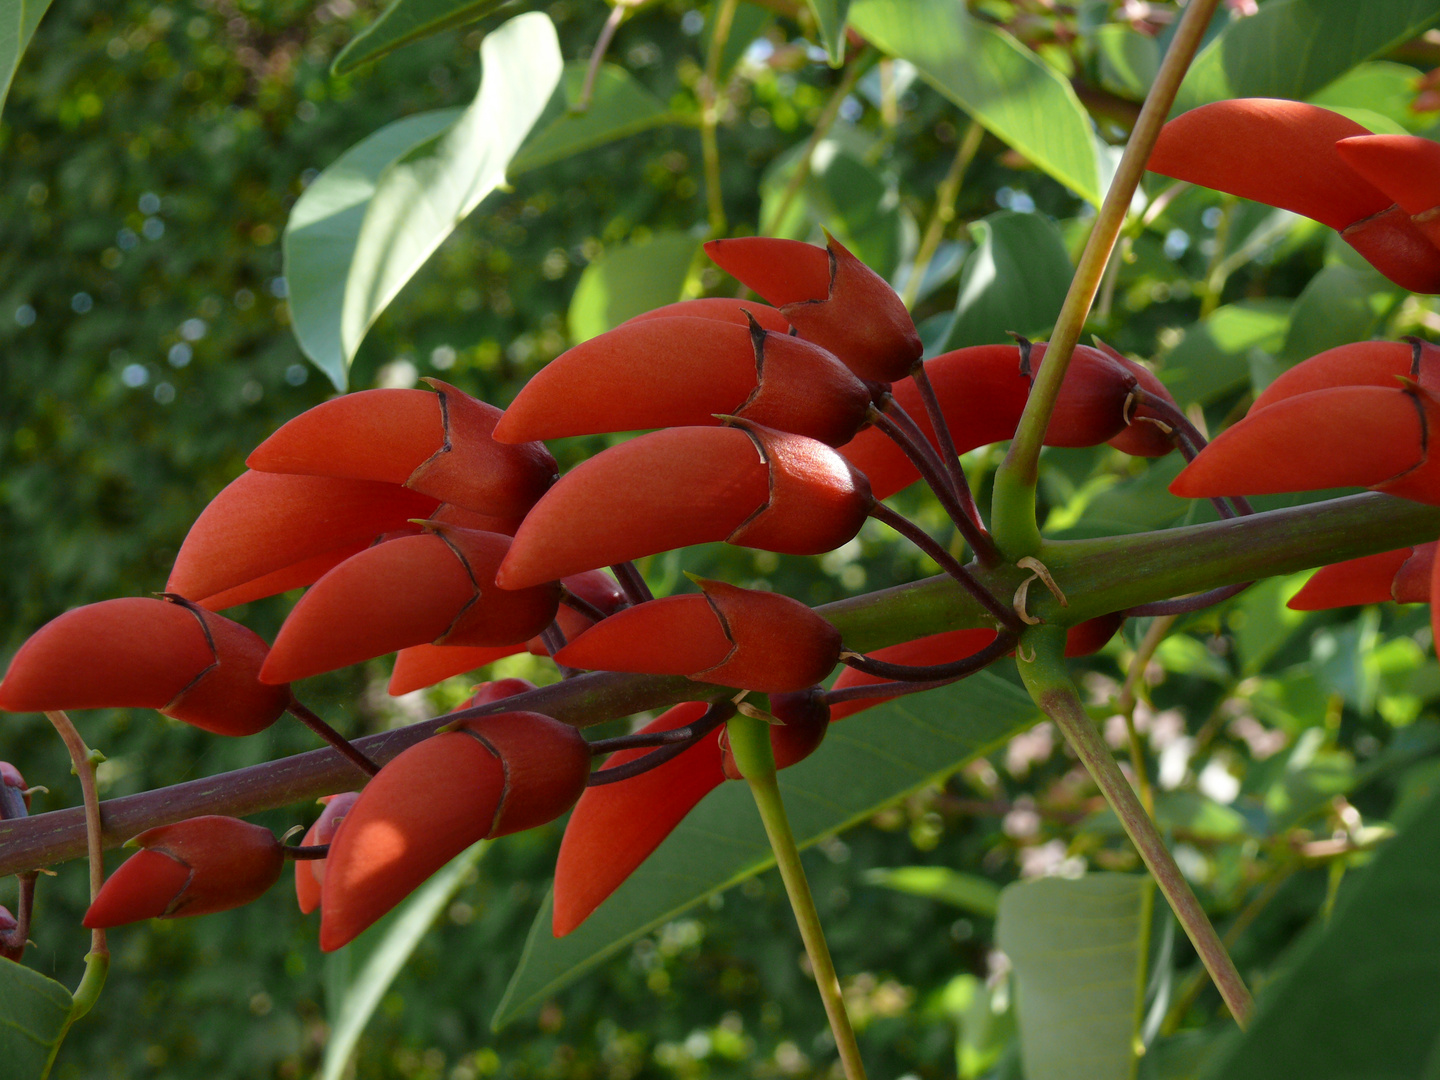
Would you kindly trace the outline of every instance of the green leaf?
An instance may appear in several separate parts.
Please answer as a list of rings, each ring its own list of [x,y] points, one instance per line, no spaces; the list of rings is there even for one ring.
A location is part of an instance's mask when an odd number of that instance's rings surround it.
[[[1310,280],[1292,306],[1289,331],[1278,359],[1287,366],[1339,345],[1367,339],[1377,330],[1382,317],[1402,291],[1370,267],[1355,260],[1326,266]]]
[[[954,319],[941,351],[972,345],[1010,342],[1009,332],[1031,335],[1047,333],[1056,321],[1074,271],[1057,226],[1045,215],[999,211],[969,225],[976,244],[962,267]]]
[[[1146,875],[1092,874],[1076,880],[1049,878],[1009,885],[1002,891],[996,930],[997,945],[1011,958],[1018,984],[1018,1015],[1022,1059],[1027,1080],[1129,1080],[1133,1075],[1145,987],[1153,885]]]
[[[1124,24],[1109,23],[1100,27],[1094,37],[1099,62],[1099,75],[1102,86],[1116,93],[1138,100],[1144,98],[1159,69],[1162,52],[1160,45],[1153,37],[1143,34]]]
[[[877,868],[866,871],[863,878],[866,883],[949,903],[977,915],[993,918],[997,912],[1000,887],[986,878],[937,866],[909,866],[890,869]]]
[[[1272,97],[1304,100],[1358,64],[1389,51],[1440,20],[1440,1],[1426,0],[1269,0],[1254,15],[1233,21],[1198,54],[1181,87],[1174,112],[1182,112],[1208,102],[1234,97]]]
[[[549,124],[534,131],[511,161],[508,172],[512,177],[616,139],[643,131],[667,121],[669,114],[662,103],[623,68],[607,63],[599,68],[588,108],[581,112],[567,111]],[[566,65],[563,79],[564,97],[572,111],[580,100],[588,64],[577,62]]]
[[[14,961],[0,958],[0,1061],[4,1061],[4,1075],[15,1080],[41,1080],[48,1075],[62,1040],[70,1024],[72,996],[64,986]]]
[[[2,112],[14,74],[39,22],[50,5],[50,0],[0,0],[0,110]]]
[[[845,37],[844,29],[850,0],[806,0],[807,5],[815,18],[820,32],[821,39],[832,67],[840,67],[844,61]]]
[[[1053,177],[1098,206],[1101,194],[1091,122],[1069,82],[1007,33],[970,17],[963,4],[950,0],[859,0],[851,6],[850,21],[858,31],[884,52],[911,62],[932,85],[987,129]]]
[[[727,81],[732,70],[755,40],[761,36],[765,28],[775,17],[773,12],[758,4],[742,1],[736,5],[730,28],[722,48],[717,77],[722,86]],[[707,49],[713,38],[715,20],[708,18],[706,28]]]
[[[468,848],[435,873],[426,883],[407,898],[383,924],[383,935],[374,945],[358,975],[347,987],[340,1003],[318,1076],[320,1080],[342,1080],[359,1038],[382,998],[442,909],[449,904],[487,848],[488,842],[483,841]]]
[[[571,301],[568,318],[572,341],[577,343],[606,332],[635,315],[680,300],[687,273],[703,241],[686,233],[670,232],[657,234],[645,242],[607,250],[583,270]]]
[[[396,0],[342,49],[332,64],[331,73],[338,76],[346,74],[409,43],[480,19],[505,5],[510,0]]]
[[[1401,130],[1421,131],[1428,125],[1409,107],[1415,96],[1416,69],[1407,65],[1386,61],[1375,61],[1358,66],[1308,99],[1311,103],[1332,109],[1360,109],[1384,117]]]
[[[1243,388],[1251,380],[1252,358],[1257,352],[1269,358],[1280,352],[1290,321],[1290,301],[1266,299],[1239,302],[1217,308],[1204,319],[1189,326],[1180,341],[1164,356],[1161,378],[1178,402],[1207,404]]]
[[[945,776],[998,745],[1037,719],[1034,705],[1018,687],[988,671],[947,687],[903,699],[848,717],[834,727],[818,753],[780,774],[780,785],[795,833],[802,847],[865,819],[884,805]],[[551,902],[545,904],[532,927],[522,959],[492,1022],[500,1027],[647,932],[709,896],[773,865],[773,859],[747,787],[737,783],[723,785],[700,804],[649,858],[583,925],[562,940],[551,936]]]
[[[1277,1077],[1304,1077],[1308,1080],[1353,1080],[1358,1077],[1391,1079],[1440,1076],[1440,979],[1440,934],[1435,933],[1440,904],[1440,792],[1436,792],[1367,866],[1350,874],[1327,927],[1314,926],[1279,975],[1262,989],[1249,1029],[1217,1055],[1206,1075],[1217,1080],[1272,1080]]]
[[[285,268],[296,336],[308,357],[343,391],[347,387],[349,363],[375,319],[454,228],[503,182],[507,165],[547,102],[561,75],[561,61],[555,29],[546,15],[531,12],[514,18],[485,38],[481,48],[484,76],[477,96],[446,132],[413,147],[380,169],[367,200],[363,197],[369,172],[357,163],[332,176],[333,167],[317,178],[296,205],[285,235]],[[369,169],[380,160],[378,153],[367,151],[362,160]]]

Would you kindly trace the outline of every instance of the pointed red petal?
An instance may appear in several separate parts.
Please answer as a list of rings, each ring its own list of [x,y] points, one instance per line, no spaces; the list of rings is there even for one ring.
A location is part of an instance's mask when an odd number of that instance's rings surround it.
[[[1392,583],[1399,570],[1410,557],[1413,549],[1409,547],[1321,567],[1287,603],[1289,609],[1309,611],[1364,604],[1380,603],[1392,599]]]
[[[194,599],[210,596],[347,545],[367,544],[386,531],[410,528],[409,519],[425,517],[438,506],[435,499],[384,482],[249,472],[242,474],[215,497],[192,526],[178,555],[165,590]]]
[[[725,626],[730,639],[736,644],[733,653],[709,669],[686,673],[699,680],[767,693],[784,693],[798,691],[814,685],[829,674],[838,661],[842,635],[827,620],[797,600],[781,594],[745,589],[720,581],[702,580],[697,582]]]
[[[328,952],[347,944],[458,853],[488,835],[498,809],[504,785],[504,770],[495,755],[471,735],[456,731],[435,736],[405,750],[382,768],[364,789],[347,816],[328,855],[322,900],[321,949]]]
[[[216,734],[236,737],[253,734],[267,728],[285,712],[291,700],[289,684],[273,685],[260,682],[259,675],[268,654],[268,647],[262,638],[246,627],[218,614],[196,609],[187,613],[203,621],[214,646],[214,664],[161,710],[165,715]]]
[[[664,764],[623,782],[586,788],[568,822],[556,865],[553,931],[558,938],[571,932],[632,874],[706,794],[723,783],[720,747],[711,735]],[[692,702],[676,706],[643,728],[643,732],[668,731],[699,719],[707,709],[706,703]],[[604,767],[616,767],[649,752],[644,749],[616,752]]]
[[[1422,428],[1413,397],[1402,390],[1365,386],[1322,389],[1277,401],[1221,433],[1170,485],[1171,493],[1189,498],[1302,491],[1355,485],[1376,487],[1416,466],[1423,453]]]
[[[1397,603],[1424,603],[1430,600],[1430,581],[1437,550],[1437,542],[1429,542],[1415,547],[1396,573],[1391,584],[1391,598]]]
[[[445,679],[481,668],[499,659],[525,651],[524,644],[490,647],[440,646],[429,644],[419,644],[399,650],[387,690],[390,696],[398,696],[433,685]]]
[[[450,628],[433,643],[442,645],[494,647],[520,643],[542,632],[555,618],[562,590],[558,582],[546,582],[524,589],[512,590],[496,587],[494,574],[511,547],[511,538],[498,534],[453,527],[432,522],[431,526],[437,535],[448,544],[462,562],[478,592],[478,598],[459,612]]]
[[[301,846],[319,846],[331,843],[338,828],[358,798],[360,793],[352,791],[322,797],[319,801],[325,806],[322,812],[301,839]],[[320,905],[326,859],[296,859],[295,864],[295,880],[298,906],[302,914],[309,914]]]
[[[333,398],[291,419],[257,447],[247,458],[247,467],[262,472],[316,475],[404,484],[411,474],[441,448],[444,438],[440,399],[436,394],[420,389],[383,388],[361,391]]]
[[[1420,136],[1391,134],[1368,134],[1341,139],[1336,146],[1337,154],[1348,166],[1367,181],[1384,192],[1410,215],[1417,215],[1440,205],[1440,143]]]
[[[303,560],[230,589],[223,590],[199,601],[200,605],[212,611],[220,611],[294,589],[308,587],[330,570],[353,555],[369,547],[370,542],[343,546]]]
[[[830,290],[831,266],[829,254],[825,249],[799,241],[761,237],[711,240],[705,244],[706,253],[719,266],[776,307],[802,301],[827,299]]]
[[[1413,372],[1414,349],[1410,344],[1399,342],[1367,341],[1342,345],[1322,352],[1299,363],[1280,374],[1256,399],[1249,410],[1251,414],[1280,400],[1316,390],[1342,386],[1364,385],[1394,388],[1400,386],[1396,376],[1411,377]]]
[[[720,665],[736,648],[706,597],[697,593],[665,597],[627,608],[594,625],[555,654],[558,663],[583,669],[678,675],[688,675]]]
[[[788,334],[791,328],[789,324],[777,309],[754,301],[728,297],[717,297],[681,301],[660,307],[633,317],[622,326],[651,319],[681,316],[702,318],[734,323],[749,327],[748,313],[765,329],[781,334]]]
[[[768,472],[755,445],[745,433],[729,428],[686,427],[655,432],[607,449],[568,472],[526,516],[495,579],[502,588],[517,589],[687,545],[724,539],[768,500]]]
[[[792,433],[803,435],[835,447],[849,440],[865,422],[872,395],[869,387],[828,351],[799,337],[765,332],[757,344],[761,377],[751,396],[738,406],[726,411],[759,424]]]
[[[1425,388],[1425,378],[1422,373],[1421,384],[1404,393],[1408,403],[1422,415],[1421,429],[1429,434],[1421,437],[1421,459],[1412,468],[1388,480],[1370,484],[1373,489],[1399,497],[1434,505],[1440,505],[1440,453],[1434,453],[1430,450],[1440,432],[1440,398],[1435,397],[1433,391]]]
[[[91,929],[109,928],[165,915],[171,904],[184,890],[191,876],[191,868],[158,851],[140,850],[125,861],[106,881],[83,917],[82,924]]]
[[[1337,113],[1300,102],[1264,98],[1222,101],[1196,108],[1165,124],[1147,166],[1154,172],[1296,212],[1340,230],[1389,207],[1394,200],[1347,167],[1335,145],[1341,138],[1369,134],[1364,127]]]
[[[1428,294],[1440,293],[1440,249],[1427,231],[1421,229],[1401,207],[1392,205],[1379,213],[1356,222],[1342,231],[1341,237],[1387,279],[1411,291]]]
[[[489,836],[500,837],[548,823],[572,807],[584,790],[592,768],[588,744],[577,729],[545,715],[531,712],[512,712],[464,722],[458,727],[483,742],[502,761],[506,787]]]

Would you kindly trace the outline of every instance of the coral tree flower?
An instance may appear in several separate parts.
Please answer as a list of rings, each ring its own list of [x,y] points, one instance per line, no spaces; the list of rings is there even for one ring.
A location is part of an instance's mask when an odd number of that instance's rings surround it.
[[[219,735],[249,735],[266,728],[286,710],[291,699],[289,685],[267,685],[257,678],[269,652],[263,639],[237,622],[188,604],[153,598],[120,598],[73,609],[43,626],[18,650],[0,687],[0,709],[17,712],[118,707],[149,708]]]
[[[1151,171],[1299,213],[1337,229],[1342,238],[1391,281],[1417,293],[1440,293],[1440,251],[1391,191],[1412,191],[1424,181],[1375,183],[1376,174],[1390,172],[1390,159],[1380,151],[1342,150],[1339,143],[1369,136],[1368,130],[1344,116],[1316,106],[1287,100],[1257,98],[1215,102],[1190,111],[1165,124],[1148,164]],[[1405,155],[1410,170],[1429,159]]]
[[[302,837],[301,845],[305,847],[327,845],[332,841],[335,833],[359,796],[359,792],[346,792],[320,798],[324,810]],[[326,859],[296,859],[295,864],[295,883],[298,907],[303,914],[308,914],[320,906]]]
[[[537,713],[511,712],[468,721],[405,750],[382,768],[363,790],[336,833],[328,855],[321,900],[320,948],[329,952],[349,942],[457,854],[477,841],[527,829],[554,819],[576,802],[591,771],[587,744],[574,728]]]
[[[108,878],[82,920],[86,928],[107,928],[146,919],[211,914],[247,904],[262,895],[278,878],[284,862],[283,848],[269,830],[229,816],[203,816],[144,831],[131,842],[142,848]]]
[[[699,681],[770,693],[797,691],[813,685],[829,674],[837,662],[841,646],[840,633],[827,621],[802,603],[784,595],[740,588],[726,583],[696,578],[702,593],[671,596],[635,606],[599,622],[555,654],[558,663],[587,669],[685,675]]]
[[[1430,601],[1430,585],[1437,543],[1431,542],[1347,561],[1320,568],[1288,602],[1287,606],[1296,610],[1321,610],[1339,607],[1393,601],[1399,603],[1417,603]]]

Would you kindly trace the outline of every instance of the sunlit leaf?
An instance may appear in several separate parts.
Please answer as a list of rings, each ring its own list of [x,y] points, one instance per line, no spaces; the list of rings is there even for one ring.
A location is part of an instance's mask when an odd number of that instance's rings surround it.
[[[1326,266],[1308,282],[1292,307],[1289,330],[1278,359],[1287,366],[1342,344],[1368,339],[1377,331],[1382,317],[1402,291],[1357,257],[1350,257],[1347,249],[1347,260]]]
[[[858,0],[851,6],[850,23],[880,50],[913,63],[932,85],[996,136],[1091,203],[1099,204],[1100,187],[1090,120],[1069,82],[1007,33],[971,17],[962,4],[941,0]]]
[[[1310,97],[1310,103],[1333,109],[1362,109],[1385,118],[1402,130],[1422,131],[1429,124],[1409,107],[1415,96],[1416,69],[1410,66],[1389,61],[1372,61],[1358,66]]]
[[[1440,20],[1440,1],[1424,0],[1268,0],[1255,15],[1233,21],[1197,55],[1181,87],[1175,110],[1181,112],[1204,103],[1231,97],[1273,97],[1303,100],[1359,63],[1390,51]]]
[[[908,866],[895,868],[877,868],[867,871],[864,876],[866,883],[936,900],[957,906],[974,914],[993,918],[997,911],[1000,887],[988,879],[977,875],[963,873],[939,866]]]
[[[70,1022],[72,996],[65,987],[29,968],[8,959],[0,958],[0,1058],[5,1076],[14,1080],[41,1080],[48,1075]]]
[[[0,0],[0,110],[2,110],[12,81],[21,59],[41,19],[50,5],[50,0]]]
[[[1159,68],[1162,51],[1155,38],[1138,32],[1128,25],[1111,23],[1100,27],[1094,37],[1099,63],[1099,78],[1106,88],[1136,100],[1143,100]]]
[[[1047,334],[1056,321],[1074,271],[1057,226],[1045,215],[999,211],[969,225],[976,244],[962,267],[954,317],[943,350],[973,345],[1011,342],[1010,332],[1028,335]]]
[[[372,323],[457,224],[503,181],[509,161],[540,114],[561,76],[561,59],[554,27],[542,13],[520,15],[486,37],[481,48],[483,71],[480,92],[449,129],[382,168],[373,181],[373,191],[359,210],[366,172],[351,167],[336,181],[347,194],[339,195],[328,183],[308,206],[300,199],[285,236],[286,268],[296,335],[308,357],[343,391],[351,360]],[[334,258],[351,242],[354,252],[348,260]],[[327,179],[328,169],[307,189],[306,197]],[[365,154],[365,164],[373,166],[375,155]]]
[[[986,671],[961,682],[860,713],[838,722],[817,754],[780,774],[783,796],[797,838],[803,846],[864,819],[887,804],[958,769],[1034,721],[1036,707],[1014,684]],[[738,783],[723,785],[702,802],[639,869],[571,935],[557,940],[551,934],[551,905],[547,900],[531,930],[522,962],[511,981],[493,1023],[503,1025],[651,929],[711,895],[771,866],[773,859],[747,787]]]
[[[443,31],[473,22],[506,5],[512,0],[395,0],[374,21],[344,47],[332,64],[332,74],[344,75],[405,45]]]
[[[582,273],[569,307],[569,324],[572,341],[579,342],[594,337],[641,313],[679,300],[688,272],[703,241],[686,233],[658,233],[646,242],[610,249],[586,267]]]
[[[1164,356],[1160,376],[1177,401],[1184,405],[1196,402],[1207,404],[1244,387],[1251,378],[1253,353],[1260,352],[1271,358],[1280,351],[1290,320],[1290,302],[1282,300],[1244,300],[1217,308],[1206,317],[1186,328],[1180,340]]]
[[[589,105],[582,111],[575,111],[580,103],[588,62],[566,64],[563,81],[564,94],[569,109],[550,123],[534,131],[511,161],[508,172],[513,176],[583,151],[664,123],[669,115],[663,104],[624,69],[612,64],[602,64],[598,71]]]
[[[1077,880],[1046,878],[1008,885],[1001,894],[995,941],[1011,960],[1018,983],[1018,1015],[1022,1056],[1026,1080],[1129,1080],[1133,1072],[1145,987],[1154,882],[1145,875],[1091,874]]]

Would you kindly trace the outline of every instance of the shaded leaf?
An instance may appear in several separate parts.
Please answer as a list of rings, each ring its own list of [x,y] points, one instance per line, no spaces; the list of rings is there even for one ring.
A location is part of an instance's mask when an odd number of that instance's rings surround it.
[[[1099,27],[1094,38],[1099,62],[1099,76],[1102,85],[1113,92],[1138,100],[1143,99],[1155,77],[1162,57],[1162,50],[1155,38],[1138,32],[1128,25],[1112,23]]]
[[[1324,266],[1307,284],[1291,308],[1290,326],[1278,359],[1287,366],[1339,345],[1366,340],[1378,329],[1382,316],[1404,292],[1357,258]],[[1345,246],[1337,241],[1336,248]]]
[[[877,868],[866,871],[863,877],[866,883],[949,903],[975,914],[993,918],[997,911],[1000,887],[986,878],[937,866],[910,866],[894,868]]]
[[[0,1061],[4,1061],[4,1074],[14,1080],[41,1080],[48,1075],[61,1042],[70,1023],[72,996],[64,986],[14,961],[0,958]]]
[[[352,199],[340,200],[329,190],[302,213],[303,196],[285,236],[286,271],[297,338],[307,355],[343,391],[350,363],[370,325],[457,224],[503,181],[506,167],[548,100],[562,73],[559,48],[553,25],[545,14],[531,13],[514,18],[485,38],[481,48],[483,71],[480,92],[448,130],[381,169],[361,218]],[[349,261],[333,261],[357,218],[359,222]],[[343,202],[342,221],[324,211]],[[333,302],[337,286],[333,279],[344,276],[339,305]],[[310,245],[315,235],[322,239],[323,253]],[[306,195],[326,178],[322,173]],[[353,173],[343,181],[354,184]]]
[[[945,0],[859,0],[851,6],[850,23],[882,51],[913,63],[930,83],[984,127],[1083,198],[1098,205],[1101,194],[1090,120],[1069,83],[1010,35],[971,17],[963,5]]]
[[[1415,96],[1416,68],[1389,61],[1375,61],[1360,65],[1309,98],[1310,103],[1333,109],[1361,109],[1385,118],[1401,130],[1421,131],[1429,124],[1409,107]]]
[[[1270,0],[1254,15],[1233,21],[1197,55],[1181,87],[1174,112],[1182,112],[1204,103],[1232,97],[1274,97],[1304,100],[1359,63],[1385,53],[1440,20],[1440,2],[1433,0],[1296,0]]]
[[[606,63],[598,71],[589,106],[582,112],[567,111],[548,124],[533,131],[510,163],[508,174],[513,176],[583,151],[664,123],[669,115],[663,104],[623,68]],[[588,65],[585,61],[566,64],[563,80],[564,97],[570,110],[580,101]]]
[[[40,21],[50,4],[50,0],[0,0],[0,111],[2,111],[14,75]]]
[[[1195,402],[1207,404],[1245,387],[1251,377],[1253,355],[1258,352],[1270,358],[1280,351],[1290,320],[1290,301],[1266,299],[1239,302],[1217,308],[1205,318],[1186,328],[1182,338],[1164,357],[1160,376],[1177,401],[1183,405]]]
[[[1054,326],[1074,271],[1057,226],[1044,215],[999,211],[969,225],[976,244],[962,267],[954,318],[942,351],[972,345],[1012,342],[1009,332],[1044,336]]]
[[[636,315],[679,300],[688,272],[702,241],[685,233],[657,233],[648,242],[610,249],[584,268],[569,307],[569,325],[572,342],[578,343],[605,332]]]
[[[850,0],[806,0],[807,5],[814,16],[818,25],[822,42],[832,67],[839,67],[844,60],[845,40],[844,28]]]
[[[373,22],[347,44],[335,58],[331,70],[333,75],[344,75],[405,45],[443,31],[475,21],[506,5],[511,0],[395,0]]]
[[[319,1080],[338,1080],[345,1075],[357,1042],[382,998],[442,909],[449,904],[487,848],[489,842],[482,841],[467,849],[440,869],[380,924],[382,931],[358,974],[344,989],[318,1075]]]
[[[741,0],[736,5],[729,30],[722,48],[717,76],[721,85],[727,81],[730,73],[752,43],[761,36],[765,28],[774,18],[774,12],[758,4]],[[715,20],[707,20],[706,33],[707,46],[713,39]]]
[[[1133,1074],[1145,985],[1154,883],[1145,875],[1091,874],[1077,880],[1046,878],[1009,885],[1002,891],[996,930],[997,945],[1010,957],[1018,983],[1018,1015],[1022,1059],[1027,1080],[1128,1080]]]
[[[802,847],[867,818],[879,808],[952,772],[1036,720],[1034,703],[1013,684],[987,671],[964,681],[859,713],[836,725],[817,754],[780,774],[781,789],[795,833]],[[774,864],[749,791],[742,783],[723,784],[700,804],[655,852],[584,924],[566,938],[556,940],[551,933],[551,903],[547,900],[530,932],[523,957],[492,1022],[498,1028],[642,935],[705,898]]]

